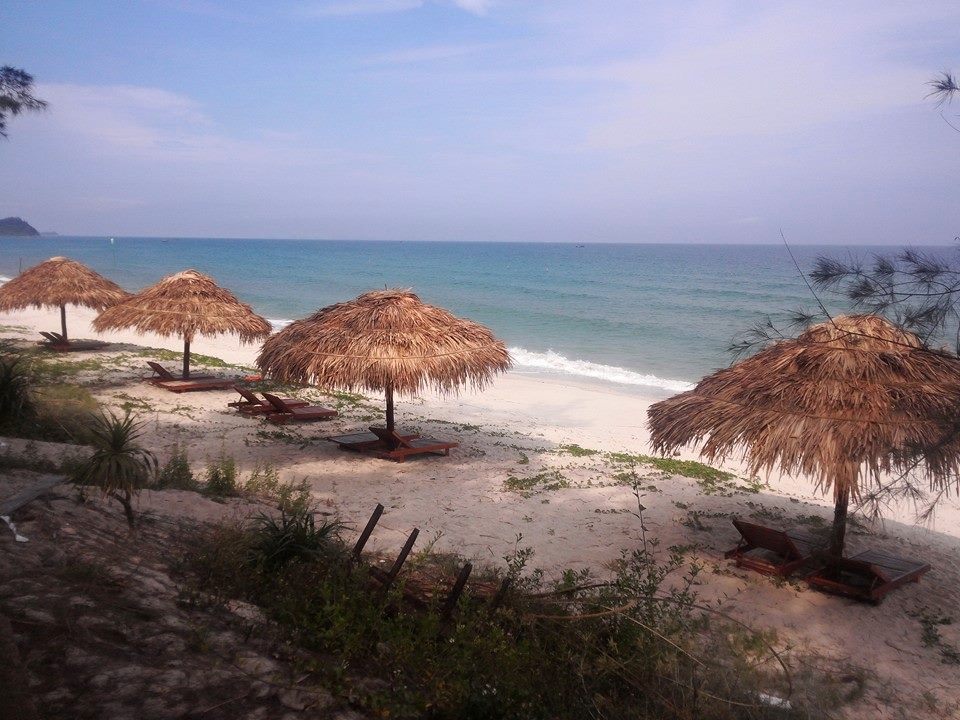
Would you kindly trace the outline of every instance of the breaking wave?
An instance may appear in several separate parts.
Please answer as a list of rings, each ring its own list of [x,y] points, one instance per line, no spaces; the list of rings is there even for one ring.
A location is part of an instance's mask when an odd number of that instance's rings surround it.
[[[572,360],[550,349],[544,353],[534,352],[518,347],[510,347],[509,351],[517,368],[529,368],[594,379],[621,384],[652,387],[679,392],[692,389],[695,385],[685,381],[661,378],[655,375],[640,373],[621,367],[600,364],[582,360]]]

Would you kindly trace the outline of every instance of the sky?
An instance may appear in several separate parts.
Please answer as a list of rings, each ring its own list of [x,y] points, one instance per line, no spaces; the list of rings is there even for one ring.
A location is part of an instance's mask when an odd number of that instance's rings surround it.
[[[960,127],[960,102],[937,110],[925,84],[941,70],[960,70],[960,2],[804,2],[584,0],[166,0],[65,2],[6,0],[0,4],[0,61],[34,74],[37,95],[50,103],[47,112],[13,117],[0,147],[0,216],[20,215],[42,230],[92,235],[493,241],[774,243],[783,234],[795,244],[951,244],[960,233],[957,185],[960,155]]]

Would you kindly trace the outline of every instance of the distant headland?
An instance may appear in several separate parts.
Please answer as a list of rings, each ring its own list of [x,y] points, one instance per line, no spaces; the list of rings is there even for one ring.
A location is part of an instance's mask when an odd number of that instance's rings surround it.
[[[18,217],[8,217],[0,219],[0,236],[39,236],[40,234],[37,230],[24,220]]]

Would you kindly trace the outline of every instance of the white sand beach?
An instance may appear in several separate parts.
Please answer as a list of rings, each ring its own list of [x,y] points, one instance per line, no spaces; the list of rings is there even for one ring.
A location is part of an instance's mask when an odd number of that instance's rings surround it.
[[[423,458],[398,464],[342,451],[323,437],[365,428],[381,419],[382,397],[341,407],[341,417],[329,422],[278,427],[238,414],[226,405],[237,397],[230,391],[172,394],[137,379],[147,372],[137,347],[182,349],[178,339],[118,333],[102,338],[114,344],[94,356],[114,359],[117,364],[99,371],[92,392],[107,407],[133,398],[147,422],[151,446],[164,461],[179,442],[197,470],[223,452],[235,458],[243,473],[267,462],[280,470],[281,478],[305,479],[318,502],[357,531],[379,501],[387,510],[370,544],[371,550],[395,550],[414,526],[421,529],[421,543],[496,565],[518,545],[534,549],[532,565],[554,575],[566,568],[588,568],[602,576],[609,563],[641,541],[636,498],[624,474],[636,473],[648,536],[657,539],[664,554],[672,545],[686,549],[689,560],[703,566],[698,593],[752,626],[775,629],[780,643],[868,672],[871,688],[848,717],[922,717],[928,695],[955,703],[960,696],[960,679],[933,648],[923,645],[917,614],[927,610],[950,614],[960,610],[960,506],[954,497],[942,502],[932,525],[915,525],[915,509],[907,503],[890,507],[881,526],[855,522],[848,534],[850,553],[870,547],[929,562],[934,568],[919,582],[895,591],[877,608],[814,592],[798,582],[781,583],[732,566],[722,555],[738,541],[730,517],[763,518],[786,528],[823,529],[832,521],[832,503],[803,478],[771,477],[755,486],[735,460],[724,466],[737,477],[715,484],[670,474],[628,456],[650,455],[645,408],[662,397],[605,385],[572,382],[562,377],[509,372],[483,391],[398,400],[397,425],[460,442],[449,458]],[[192,351],[252,368],[257,350],[227,338],[197,338]],[[36,330],[57,327],[55,313],[35,311],[0,316],[4,337],[36,338]],[[93,312],[70,307],[68,318],[72,338],[97,338],[89,327]],[[146,492],[141,502],[163,509],[164,493]],[[960,642],[956,625],[940,629],[945,642]],[[311,389],[302,395],[328,404],[336,400]],[[244,374],[239,368],[223,368],[217,373]],[[885,691],[904,699],[901,704],[883,696]],[[696,453],[688,448],[681,457],[696,460]],[[900,706],[913,708],[907,715],[897,715]],[[68,362],[92,355],[63,356]]]

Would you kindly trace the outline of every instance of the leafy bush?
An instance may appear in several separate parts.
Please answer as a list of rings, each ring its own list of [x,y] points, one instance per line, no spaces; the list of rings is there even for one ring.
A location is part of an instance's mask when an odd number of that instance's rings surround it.
[[[238,494],[236,464],[233,458],[222,454],[216,462],[209,464],[206,470],[206,478],[205,493],[217,497],[223,497],[234,496]]]
[[[490,608],[489,593],[471,594],[471,588],[496,588],[502,575],[474,574],[451,622],[446,622],[438,608],[444,592],[435,592],[426,609],[404,603],[404,595],[429,568],[407,569],[388,594],[372,592],[366,568],[342,561],[350,552],[328,525],[316,527],[311,514],[283,515],[277,520],[263,519],[253,528],[222,527],[211,530],[198,541],[183,565],[205,597],[242,598],[258,604],[285,632],[306,672],[313,672],[322,683],[372,715],[397,718],[470,719],[517,718],[700,718],[704,720],[801,717],[757,702],[758,690],[782,694],[785,685],[761,671],[767,647],[763,638],[726,623],[708,621],[696,602],[697,567],[689,568],[677,552],[660,562],[653,542],[622,556],[611,581],[587,583],[588,573],[568,571],[557,585],[546,584],[539,573],[524,573],[532,551],[518,547],[507,559],[507,574],[518,581],[499,609]]]
[[[7,428],[15,428],[28,419],[32,418],[35,410],[31,389],[31,377],[21,356],[11,353],[0,356],[0,427]]]
[[[151,474],[156,472],[157,462],[152,452],[140,446],[137,442],[142,434],[143,423],[137,423],[127,410],[122,419],[111,413],[102,412],[92,418],[89,432],[94,452],[89,458],[80,462],[74,475],[74,480],[80,484],[97,486],[105,496],[111,496],[122,504],[128,523],[132,529],[135,525],[135,517],[132,507],[132,497],[147,483]]]
[[[323,558],[336,558],[342,549],[339,539],[339,532],[342,526],[338,521],[325,520],[318,526],[312,513],[303,508],[292,513],[282,512],[280,518],[262,515],[258,521],[258,526],[254,532],[250,556],[253,563],[271,572],[276,570],[293,561],[317,561]]]
[[[186,450],[178,445],[175,449],[173,454],[160,471],[157,479],[156,488],[163,489],[197,490],[199,485],[190,467]]]

